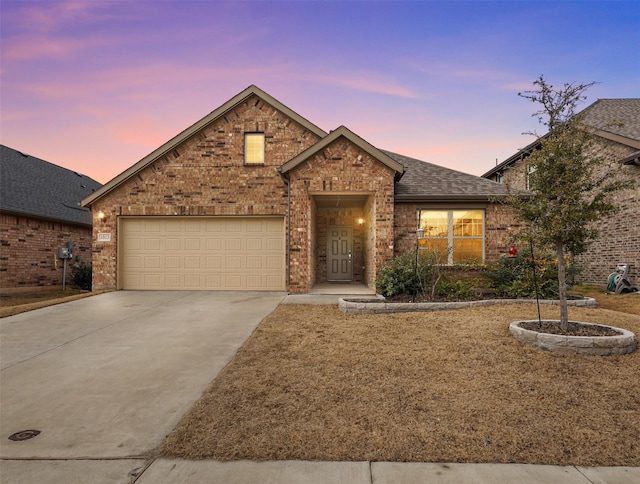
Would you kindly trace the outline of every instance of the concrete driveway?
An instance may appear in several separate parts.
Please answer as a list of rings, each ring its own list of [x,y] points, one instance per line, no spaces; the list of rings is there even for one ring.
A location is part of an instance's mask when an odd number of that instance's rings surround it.
[[[0,457],[4,459],[0,476],[2,482],[21,481],[8,473],[17,462],[5,459],[65,460],[122,459],[122,467],[130,469],[144,460],[162,441],[259,324],[285,298],[285,293],[209,292],[159,292],[119,291],[99,295],[6,318],[0,320]],[[22,441],[8,440],[10,435],[25,430],[37,430],[41,432],[37,437]],[[48,473],[55,472],[55,466],[49,466]]]

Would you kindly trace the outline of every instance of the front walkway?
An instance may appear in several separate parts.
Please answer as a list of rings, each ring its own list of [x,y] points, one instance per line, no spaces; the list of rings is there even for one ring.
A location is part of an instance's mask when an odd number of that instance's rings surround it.
[[[345,296],[368,295],[375,295],[376,293],[375,289],[370,288],[362,283],[319,283],[312,287],[308,294],[313,295],[336,295]]]
[[[281,304],[316,304],[320,305],[337,304],[339,299],[344,297],[355,296],[359,298],[377,298],[375,290],[361,283],[321,283],[313,286],[311,290],[305,294],[288,294]]]

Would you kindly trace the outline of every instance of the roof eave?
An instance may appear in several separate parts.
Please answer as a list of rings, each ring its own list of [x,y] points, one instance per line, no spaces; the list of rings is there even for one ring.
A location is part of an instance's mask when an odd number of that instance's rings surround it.
[[[0,208],[0,213],[5,215],[28,218],[44,221],[51,222],[62,223],[66,224],[86,227],[91,228],[93,224],[91,223],[85,223],[78,221],[55,217],[41,215],[36,213],[32,213],[18,210],[4,209]]]
[[[409,203],[412,202],[418,203],[423,202],[432,202],[445,201],[449,202],[454,201],[462,201],[466,202],[471,201],[481,201],[488,202],[500,197],[506,196],[506,194],[500,195],[475,195],[477,194],[469,195],[410,195],[395,195],[395,200],[399,202],[405,202]]]
[[[504,199],[510,195],[507,193],[500,193],[488,194],[446,194],[442,195],[428,194],[423,195],[409,194],[398,194],[394,196],[395,201],[405,203],[443,202],[487,202],[491,203]],[[519,192],[518,195],[522,198],[530,198],[533,194],[529,192]]]
[[[514,164],[514,163],[523,159],[530,155],[533,150],[540,144],[540,140],[549,134],[537,139],[525,147],[519,150],[513,155],[508,158],[493,168],[480,176],[483,178],[489,178],[495,174],[509,167]]]

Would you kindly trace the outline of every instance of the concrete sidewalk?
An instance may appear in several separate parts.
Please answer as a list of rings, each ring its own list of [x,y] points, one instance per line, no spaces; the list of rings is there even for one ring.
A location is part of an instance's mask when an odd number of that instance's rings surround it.
[[[127,459],[114,460],[18,461],[1,461],[0,482],[15,484],[49,483],[80,484],[110,484],[114,483],[133,484],[219,483],[224,484],[422,484],[427,483],[450,484],[557,484],[637,484],[640,480],[640,468],[618,467],[583,467],[512,464],[401,463],[381,462],[323,462],[291,461],[263,462],[241,461],[228,462],[171,460],[161,459],[148,461]]]
[[[0,319],[0,483],[128,484],[201,483],[310,483],[461,483],[509,483],[628,484],[640,482],[640,468],[589,468],[522,465],[359,462],[316,462],[296,461],[256,462],[247,461],[227,462],[156,459],[153,452],[260,323],[279,304],[336,304],[340,294],[286,295],[282,293],[135,292],[117,291]],[[18,442],[7,439],[14,432],[33,429],[43,432],[35,438]]]
[[[324,484],[422,484],[427,483],[450,484],[509,483],[522,484],[559,483],[566,484],[637,484],[640,480],[640,468],[585,468],[506,464],[460,464],[361,462],[310,462],[296,461],[264,462],[260,463],[247,461],[232,462],[160,460],[153,463],[136,482],[142,484],[156,484],[214,482],[234,484]]]

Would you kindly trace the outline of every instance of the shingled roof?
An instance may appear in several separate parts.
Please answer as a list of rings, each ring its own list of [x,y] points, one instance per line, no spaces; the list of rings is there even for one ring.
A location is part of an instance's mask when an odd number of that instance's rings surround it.
[[[622,98],[620,99],[600,99],[582,111],[583,119],[585,124],[596,129],[634,140],[640,141],[640,98]]]
[[[621,98],[619,99],[599,99],[579,113],[583,118],[583,124],[595,129],[598,136],[637,148],[640,148],[640,98]],[[481,176],[489,178],[527,156],[539,145],[539,140],[536,140]],[[635,154],[627,160],[621,160],[622,163],[631,163],[638,157],[638,153]]]
[[[405,175],[395,184],[395,200],[400,201],[413,201],[417,202],[436,201],[485,201],[508,194],[506,186],[483,178],[387,151],[382,152],[405,167]]]
[[[101,184],[86,176],[2,145],[0,145],[0,211],[21,215],[90,226],[92,222],[91,212],[79,205],[81,200],[99,188]]]

